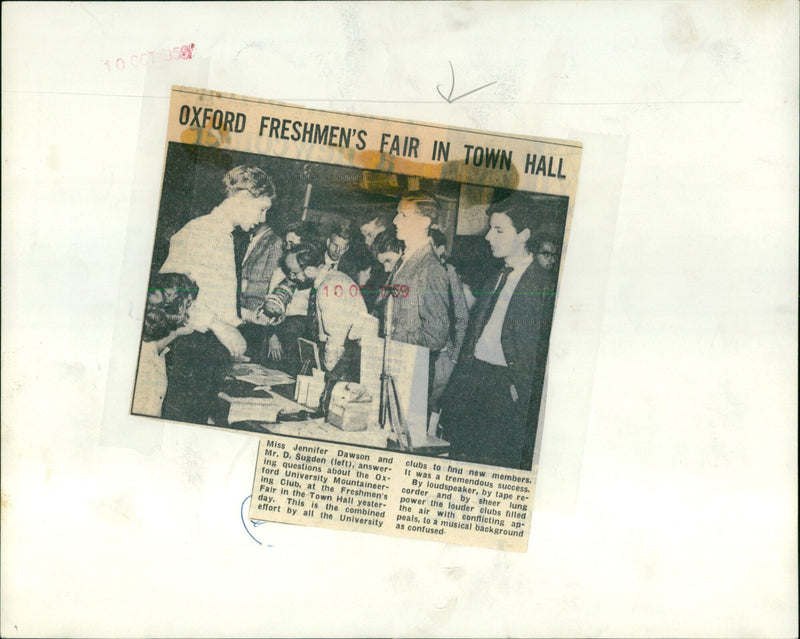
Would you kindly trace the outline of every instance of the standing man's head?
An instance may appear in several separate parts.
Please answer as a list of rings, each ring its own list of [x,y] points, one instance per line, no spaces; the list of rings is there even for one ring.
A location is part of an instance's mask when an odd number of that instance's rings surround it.
[[[287,226],[284,233],[284,249],[288,251],[303,242],[310,242],[315,241],[317,234],[316,226],[312,223],[307,221],[295,221]]]
[[[335,228],[326,239],[326,251],[331,262],[338,262],[347,251],[350,245],[352,237],[352,232],[348,226],[344,225]]]
[[[324,252],[318,244],[304,242],[292,247],[284,257],[284,271],[289,279],[297,284],[298,288],[309,288],[319,274],[324,265]]]
[[[371,248],[377,236],[381,233],[387,230],[391,223],[391,218],[384,214],[381,214],[370,219],[360,226],[360,231],[363,236],[366,245]]]
[[[395,236],[395,234],[388,230],[381,233],[376,237],[372,247],[373,254],[382,265],[385,271],[391,273],[404,250],[404,243]]]
[[[233,168],[224,176],[223,181],[226,192],[226,198],[222,205],[231,223],[247,231],[259,224],[263,223],[275,197],[275,188],[271,179],[262,169],[252,166],[241,165]]]
[[[492,204],[487,211],[490,216],[490,227],[486,237],[494,257],[507,260],[526,256],[532,253],[530,244],[533,231],[534,217],[530,207],[521,202],[504,201]]]
[[[400,200],[397,209],[397,214],[394,219],[397,238],[404,241],[407,245],[411,244],[416,245],[427,239],[429,228],[438,221],[439,207],[435,199],[428,197],[407,197]]]

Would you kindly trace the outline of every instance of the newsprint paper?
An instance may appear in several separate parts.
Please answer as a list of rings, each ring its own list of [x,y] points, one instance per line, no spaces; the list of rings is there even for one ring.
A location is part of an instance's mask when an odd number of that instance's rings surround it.
[[[582,152],[579,143],[316,110],[196,89],[174,87],[171,95],[164,174],[147,292],[143,290],[144,324],[131,410],[133,414],[254,433],[260,440],[249,514],[252,519],[397,535],[517,551],[526,550],[546,395],[546,367],[551,326],[558,309],[557,285],[563,265]]]

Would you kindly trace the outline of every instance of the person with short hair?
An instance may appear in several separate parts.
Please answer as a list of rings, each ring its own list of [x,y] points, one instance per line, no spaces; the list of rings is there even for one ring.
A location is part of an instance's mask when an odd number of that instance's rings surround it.
[[[351,245],[352,237],[352,233],[348,225],[341,225],[334,228],[330,233],[325,242],[326,249],[324,257],[326,264],[335,270],[338,269],[339,263],[347,252]]]
[[[559,242],[555,236],[550,232],[544,231],[540,231],[533,236],[531,245],[535,247],[534,252],[535,259],[540,267],[549,272],[554,272],[558,263],[559,253],[558,248]]]
[[[218,384],[231,360],[243,357],[247,347],[246,341],[237,328],[241,322],[237,308],[237,279],[232,232],[237,226],[246,232],[263,222],[275,196],[275,187],[270,177],[259,167],[241,165],[233,168],[223,177],[226,198],[209,213],[192,220],[171,237],[169,253],[159,272],[183,273],[195,281],[199,290],[193,309],[193,321],[198,331],[176,340],[167,359],[169,383],[164,400],[163,413],[169,419],[206,424],[211,418],[216,399]]]
[[[318,230],[315,224],[309,221],[303,220],[297,220],[288,224],[285,229],[283,234],[284,242],[283,247],[285,252],[302,242],[309,242],[316,241],[318,234]]]
[[[371,249],[373,254],[382,267],[384,271],[388,274],[393,271],[403,252],[405,247],[404,241],[398,239],[393,230],[387,230],[380,233],[375,239]]]
[[[434,198],[415,196],[402,198],[399,203],[394,221],[396,237],[405,243],[404,251],[387,282],[387,286],[403,287],[407,295],[394,297],[393,325],[390,337],[395,340],[428,348],[432,356],[445,347],[449,330],[449,310],[447,274],[433,248],[428,232],[431,226],[437,222],[439,214],[439,206]]]
[[[208,214],[191,220],[170,239],[169,253],[159,272],[182,273],[192,278],[199,287],[196,316],[200,317],[200,310],[206,313],[205,319],[208,323],[215,319],[236,328],[241,322],[237,309],[237,280],[233,238],[231,234],[236,226],[247,232],[265,221],[266,213],[271,207],[275,194],[275,188],[270,177],[262,170],[256,167],[242,165],[231,169],[223,178],[226,198]],[[242,354],[244,346],[232,338],[226,346],[234,356]]]
[[[533,253],[534,217],[530,203],[513,198],[489,206],[490,227],[486,237],[494,257],[504,259],[504,269],[493,275],[476,295],[477,300],[473,308],[460,357],[443,398],[440,425],[443,437],[451,443],[450,456],[455,459],[511,468],[530,469],[545,370],[555,291],[555,278],[535,260]]]
[[[360,258],[363,254],[365,248],[360,236],[355,237],[349,224],[342,224],[333,228],[325,242],[325,261],[332,269],[341,271],[354,281],[358,280],[360,269]]]

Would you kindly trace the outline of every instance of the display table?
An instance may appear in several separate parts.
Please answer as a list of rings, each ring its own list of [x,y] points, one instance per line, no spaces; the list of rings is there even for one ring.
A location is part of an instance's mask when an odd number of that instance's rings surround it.
[[[390,430],[382,429],[376,420],[370,420],[365,431],[345,431],[325,421],[318,411],[294,401],[294,379],[280,371],[253,365],[236,364],[229,373],[219,394],[220,408],[218,412],[218,425],[238,430],[304,438],[377,448],[399,450]],[[414,451],[430,455],[445,455],[449,446],[446,441],[430,436],[424,446]]]

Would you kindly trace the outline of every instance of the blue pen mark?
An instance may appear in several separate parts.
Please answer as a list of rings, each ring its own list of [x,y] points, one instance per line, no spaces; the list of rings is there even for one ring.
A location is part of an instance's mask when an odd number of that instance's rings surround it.
[[[250,530],[247,525],[245,517],[245,506],[251,498],[249,494],[243,501],[240,508],[240,516],[243,526],[248,534],[254,541],[260,545],[263,545],[262,542],[255,537]],[[268,522],[263,521],[249,520],[253,527],[257,527]],[[272,547],[271,543],[267,547]]]

